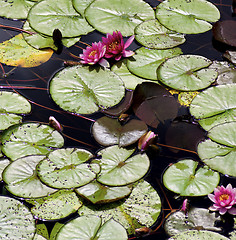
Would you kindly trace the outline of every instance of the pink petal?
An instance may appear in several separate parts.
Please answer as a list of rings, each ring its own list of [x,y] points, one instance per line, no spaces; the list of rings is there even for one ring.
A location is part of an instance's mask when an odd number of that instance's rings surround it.
[[[132,35],[126,42],[124,45],[124,47],[125,49],[130,46],[130,45],[133,41],[135,37],[135,35]]]
[[[227,212],[227,209],[225,208],[220,208],[219,211],[220,214],[223,215]]]
[[[136,53],[134,52],[129,50],[125,50],[123,53],[123,56],[126,57],[130,57],[134,55]]]
[[[103,58],[101,58],[99,62],[97,63],[103,67],[108,68],[110,67],[109,62]]]
[[[213,202],[216,203],[215,197],[216,196],[212,194],[208,194],[208,198]]]
[[[233,215],[236,215],[236,208],[232,207],[232,208],[228,210],[229,213]]]

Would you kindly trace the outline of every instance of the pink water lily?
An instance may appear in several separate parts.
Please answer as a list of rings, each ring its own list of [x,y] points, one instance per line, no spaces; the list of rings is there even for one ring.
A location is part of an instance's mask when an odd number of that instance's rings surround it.
[[[106,46],[106,50],[105,57],[108,58],[115,58],[116,61],[118,61],[122,58],[120,57],[129,57],[135,54],[134,52],[129,50],[124,50],[127,48],[128,48],[133,41],[134,39],[134,35],[132,36],[124,43],[123,37],[120,31],[114,31],[112,35],[108,33],[106,36],[107,37],[102,37],[102,41],[105,46]]]
[[[208,194],[209,199],[214,202],[213,206],[210,207],[209,210],[214,211],[220,211],[218,212],[222,215],[226,213],[227,212],[231,214],[236,215],[236,208],[232,206],[236,204],[236,188],[232,188],[232,184],[228,184],[226,188],[223,186],[219,186],[214,190],[214,194]]]
[[[138,142],[138,149],[141,151],[145,151],[148,147],[149,145],[150,147],[151,143],[152,145],[157,136],[154,132],[150,131],[146,133],[142,136],[141,137]]]

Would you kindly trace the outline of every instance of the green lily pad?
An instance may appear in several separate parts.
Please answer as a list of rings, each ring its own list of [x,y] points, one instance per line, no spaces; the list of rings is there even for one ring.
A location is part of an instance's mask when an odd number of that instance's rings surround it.
[[[220,17],[220,13],[218,9],[214,5],[208,1],[204,0],[193,0],[189,1],[183,0],[166,0],[161,3],[157,6],[156,13],[156,17],[160,22],[162,24],[167,28],[175,31],[181,33],[190,34],[194,34],[206,32],[212,28],[212,25],[208,22],[214,22],[218,21]]]
[[[10,164],[10,160],[9,160],[5,158],[0,158],[0,181],[2,181],[2,174],[5,168]]]
[[[203,240],[207,240],[211,239],[218,240],[229,240],[229,238],[224,237],[224,236],[214,232],[210,231],[203,231],[193,230],[189,230],[180,233],[168,239],[169,240],[197,240],[195,239]]]
[[[208,136],[210,139],[200,143],[198,146],[198,153],[201,160],[205,163],[211,168],[224,174],[236,177],[236,171],[235,167],[236,151],[235,153],[236,143],[235,135],[236,133],[236,121],[232,122],[221,124],[214,127],[209,131]]]
[[[79,217],[70,221],[63,226],[60,230],[56,238],[56,240],[66,240],[64,239],[71,240],[75,239],[82,240],[92,239],[101,240],[113,240],[115,235],[115,240],[127,240],[128,238],[127,234],[124,228],[117,222],[112,219],[109,220],[103,224],[102,223],[102,219],[99,217],[94,216],[90,215],[92,216],[87,216]]]
[[[0,7],[1,5],[0,12],[0,16],[3,17],[14,19],[26,19],[29,11],[30,9],[35,3],[31,1],[25,0],[0,0]]]
[[[122,80],[114,73],[109,70],[103,69],[99,67],[97,68],[90,67],[84,66],[76,66],[64,69],[55,74],[50,83],[50,93],[52,98],[61,108],[65,110],[73,113],[86,114],[90,114],[95,112],[102,108],[102,109],[114,106],[121,101],[125,94],[125,89]]]
[[[208,194],[212,192],[217,186],[219,182],[220,178],[218,173],[211,170],[206,167],[199,167],[198,162],[188,159],[182,160],[168,167],[163,176],[163,182],[166,188],[182,196],[203,196]]]
[[[0,235],[0,239],[9,240],[29,240],[33,239],[36,230],[35,225],[35,221],[32,214],[30,213],[29,209],[25,206],[19,201],[9,197],[1,196],[0,197],[0,210],[1,208],[0,215],[0,230],[1,228]]]
[[[3,176],[3,181],[7,184],[6,187],[7,190],[16,196],[24,198],[35,198],[42,197],[57,191],[57,190],[49,187],[43,184],[39,179],[37,175],[35,170],[36,166],[39,162],[45,158],[45,156],[33,155],[31,156],[27,156],[19,159],[13,162],[4,169]]]
[[[92,0],[72,0],[73,7],[74,7],[76,11],[82,15],[84,18],[84,14],[86,9],[90,4],[90,3],[94,1]]]
[[[236,120],[236,102],[235,100],[236,84],[228,84],[226,85],[222,85],[211,87],[197,95],[192,102],[190,106],[190,112],[195,118],[199,119],[199,124],[207,131],[213,127],[219,124]]]
[[[156,49],[163,49],[172,48],[181,44],[185,42],[186,40],[183,34],[170,30],[164,26],[159,23],[159,21],[155,20],[148,20],[138,25],[135,29],[135,39],[141,44],[146,47]]]
[[[145,153],[141,154],[137,154],[133,156],[131,156],[134,152],[135,149],[128,150],[123,148],[119,148],[116,144],[115,146],[108,147],[98,152],[98,155],[102,155],[102,159],[98,159],[94,160],[101,166],[101,171],[97,177],[97,181],[103,184],[110,186],[120,186],[127,185],[134,182],[139,180],[146,174],[149,169],[150,163],[149,159]]]
[[[68,1],[60,0],[55,1],[53,0],[42,0],[35,4],[30,10],[28,15],[28,19],[30,26],[38,32],[45,35],[52,36],[54,29],[59,29],[61,32],[63,37],[75,37],[86,34],[94,30],[87,22],[79,13],[75,11],[72,4],[72,0],[66,0]]]
[[[120,148],[121,147],[124,147],[132,144],[138,141],[140,137],[148,131],[147,125],[142,121],[135,119],[130,120],[126,124],[122,125],[121,124],[117,119],[114,119],[106,117],[103,117],[99,119],[93,124],[92,131],[93,136],[98,143],[104,146],[108,146],[118,144]]]
[[[2,136],[2,152],[8,157],[12,160],[16,160],[18,158],[30,155],[45,155],[49,152],[53,150],[53,148],[61,148],[64,144],[64,140],[62,136],[59,132],[52,128],[47,125],[40,124],[36,123],[25,123],[23,124],[14,126],[5,131]]]
[[[37,167],[37,171],[38,175],[42,182],[43,182],[49,186],[55,188],[73,188],[82,186],[92,181],[100,170],[99,164],[92,164],[86,163],[93,155],[88,151],[83,149],[75,148],[67,148],[65,149],[58,149],[50,153],[47,158],[40,162]]]
[[[31,104],[23,97],[18,94],[14,93],[15,92],[0,91],[0,130],[4,130],[13,125],[21,123],[22,119],[22,117],[15,114],[27,114],[31,112]]]
[[[149,49],[142,47],[137,50],[136,51],[136,55],[135,55],[127,61],[127,66],[129,70],[130,71],[134,74],[140,77],[153,80],[157,80],[157,69],[160,65],[161,64],[169,58],[182,54],[182,52],[180,48],[169,49],[161,50],[153,49]]]
[[[157,75],[159,80],[165,85],[178,90],[187,91],[194,91],[198,90],[203,89],[209,86],[216,80],[217,76],[217,71],[214,69],[207,68],[212,62],[208,59],[204,57],[196,55],[182,55],[169,59],[160,66],[157,71]]]
[[[82,205],[82,203],[73,191],[63,190],[61,190],[57,192],[52,194],[51,195],[44,198],[41,198],[33,200],[32,199],[30,203],[34,205],[31,209],[31,213],[33,214],[35,218],[43,220],[58,220],[64,218],[77,211]]]
[[[139,24],[144,21],[149,20],[155,18],[153,10],[150,5],[142,0],[128,0],[130,1],[122,0],[113,0],[111,5],[110,0],[97,0],[93,1],[85,11],[85,16],[88,22],[97,30],[103,33],[111,33],[116,30],[121,32],[125,36],[129,36],[134,34],[134,28]]]
[[[112,203],[101,205],[97,205],[84,203],[84,204],[78,211],[79,214],[83,216],[92,214],[101,217],[106,221],[112,218],[117,221],[121,223],[126,229],[129,234],[135,234],[135,229],[146,226],[147,227],[151,227],[156,221],[161,211],[161,201],[159,196],[155,189],[147,182],[142,180],[134,184],[134,187],[130,195],[126,200],[122,200]]]
[[[33,240],[49,240],[49,235],[48,230],[45,224],[37,224],[36,227],[36,232],[34,237]]]
[[[115,187],[111,187],[103,185],[96,181],[93,182],[79,188],[74,189],[78,194],[92,202],[94,204],[99,204],[111,202],[116,201],[123,198],[127,196],[131,193],[132,187],[130,186]]]
[[[216,222],[221,220],[220,216],[216,216],[216,213],[210,213],[208,209],[200,208],[196,208],[194,207],[189,210],[187,214],[184,213],[184,211],[177,211],[168,216],[168,217],[165,222],[164,227],[166,233],[170,236],[172,236],[181,232],[188,230],[193,230],[197,228],[201,228],[201,230],[217,231],[221,231],[222,229],[218,227],[214,227]]]

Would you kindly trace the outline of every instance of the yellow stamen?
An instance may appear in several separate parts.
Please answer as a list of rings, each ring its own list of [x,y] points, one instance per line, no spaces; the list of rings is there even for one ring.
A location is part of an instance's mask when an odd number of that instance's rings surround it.
[[[109,50],[115,50],[119,44],[117,41],[116,42],[112,42],[109,46]]]
[[[89,58],[91,56],[95,56],[95,55],[97,51],[95,50],[93,51],[89,54]]]
[[[219,196],[220,201],[228,200],[229,199],[229,195],[227,194],[223,194]]]

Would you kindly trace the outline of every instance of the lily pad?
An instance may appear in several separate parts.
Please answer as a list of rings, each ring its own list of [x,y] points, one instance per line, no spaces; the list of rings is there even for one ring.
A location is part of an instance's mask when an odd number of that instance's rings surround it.
[[[178,90],[187,91],[194,91],[198,90],[203,89],[211,85],[216,79],[218,74],[216,70],[214,69],[207,68],[212,62],[208,59],[204,57],[196,55],[180,55],[169,59],[160,66],[157,71],[157,75],[159,80],[165,85]]]
[[[21,240],[19,239],[29,240],[33,239],[36,229],[35,225],[35,221],[32,214],[30,213],[29,209],[25,206],[19,201],[9,197],[1,196],[0,197],[0,230],[1,228],[0,235],[0,239],[9,240]]]
[[[82,205],[82,203],[73,191],[63,190],[61,190],[55,193],[54,193],[47,197],[33,200],[31,200],[31,204],[35,205],[31,208],[31,213],[33,214],[35,218],[43,220],[58,220],[64,218],[77,211]]]
[[[50,188],[42,183],[37,176],[35,168],[38,163],[46,157],[44,156],[33,155],[31,156],[23,157],[13,162],[4,169],[3,176],[3,181],[7,184],[6,187],[7,190],[16,196],[24,198],[36,198],[45,196],[52,193],[56,191],[56,189]]]
[[[103,240],[113,240],[115,235],[116,240],[127,240],[128,238],[126,231],[120,224],[112,219],[109,220],[103,224],[102,223],[102,219],[99,217],[94,216],[90,215],[92,216],[85,216],[74,219],[64,225],[60,230],[56,238],[56,240],[66,240],[64,239],[71,240],[75,239],[82,240],[92,239]]]
[[[15,92],[0,91],[0,130],[4,130],[11,126],[12,125],[18,124],[22,122],[22,117],[15,114],[27,114],[31,112],[31,104],[23,97],[18,94],[14,93]]]
[[[0,181],[2,181],[2,174],[5,168],[10,164],[10,160],[9,160],[5,158],[0,158]]]
[[[29,11],[30,9],[35,3],[31,1],[27,0],[0,0],[0,7],[1,5],[0,12],[0,16],[3,17],[14,19],[26,19]]]
[[[163,176],[163,182],[166,188],[182,196],[203,196],[208,194],[212,192],[217,186],[219,182],[220,178],[218,173],[211,170],[206,167],[199,167],[197,162],[189,159],[185,159],[178,162],[168,167]]]
[[[95,112],[102,108],[102,109],[114,106],[120,102],[124,96],[125,90],[122,80],[114,73],[109,70],[104,69],[100,68],[96,68],[83,66],[75,66],[73,67],[67,68],[60,71],[53,77],[50,83],[50,93],[53,100],[63,109],[73,113],[86,114],[90,114]]]
[[[185,42],[186,40],[184,34],[183,34],[170,30],[164,26],[159,23],[159,21],[155,20],[148,20],[138,25],[135,29],[135,39],[142,45],[149,48],[158,49],[163,49],[172,48],[181,44]]]
[[[119,148],[116,144],[115,146],[108,147],[98,152],[98,155],[101,155],[102,159],[98,159],[94,160],[101,166],[101,171],[97,177],[97,181],[105,185],[112,186],[120,186],[127,185],[134,182],[139,180],[146,174],[149,169],[150,163],[149,159],[145,153],[141,154],[137,154],[133,156],[131,156],[134,152],[135,149],[128,150],[123,148]]]
[[[112,218],[117,221],[121,223],[126,229],[129,234],[134,234],[136,229],[142,227],[151,227],[156,221],[160,213],[161,209],[161,201],[159,196],[155,189],[147,182],[143,180],[135,183],[131,194],[125,201],[121,200],[116,202],[103,205],[98,205],[84,203],[84,204],[78,211],[79,214],[83,216],[92,214],[103,218],[103,222],[108,220]]]
[[[193,116],[199,120],[200,125],[207,131],[213,127],[219,124],[236,120],[236,102],[235,100],[236,84],[228,84],[226,85],[222,85],[211,87],[197,95],[192,102],[190,106],[190,112]]]
[[[208,1],[204,0],[193,0],[189,1],[183,0],[166,0],[161,3],[157,6],[156,13],[156,17],[160,22],[162,24],[167,28],[175,31],[181,33],[190,34],[194,34],[206,32],[212,28],[212,25],[208,22],[216,22],[220,17],[220,13],[218,9],[214,5]]]
[[[110,0],[96,0],[91,3],[85,12],[85,16],[88,22],[97,30],[103,33],[112,33],[114,30],[119,31],[125,36],[129,36],[134,34],[134,28],[139,24],[144,21],[155,18],[153,10],[150,5],[142,0],[128,0],[130,1],[122,0],[113,0],[111,5]]]
[[[16,160],[16,159],[24,156],[33,155],[45,155],[49,152],[53,150],[53,148],[61,148],[64,144],[64,140],[61,134],[53,128],[47,125],[35,123],[25,123],[21,125],[12,126],[2,134],[2,152],[8,157],[12,160]]]
[[[55,188],[73,188],[82,186],[92,181],[100,170],[99,164],[92,164],[86,163],[93,155],[88,151],[83,149],[75,148],[67,148],[65,149],[58,149],[50,153],[47,158],[40,162],[37,167],[37,171],[38,175],[42,182],[43,182],[49,186]]]
[[[228,50],[222,55],[226,58],[235,65],[236,65],[236,51],[230,51]]]
[[[84,18],[84,14],[86,9],[90,4],[90,3],[94,1],[92,0],[72,0],[73,7],[74,7],[76,11],[82,15]]]
[[[59,29],[63,37],[75,37],[86,34],[94,30],[87,22],[79,13],[75,11],[72,4],[72,0],[66,0],[68,1],[60,0],[55,1],[53,0],[42,0],[35,4],[30,10],[27,18],[29,22],[31,27],[42,34],[49,35],[47,36],[52,36],[54,29]]]
[[[235,122],[231,122],[217,125],[210,130],[208,134],[209,139],[203,142],[198,145],[198,153],[201,160],[205,163],[211,168],[224,174],[236,177],[236,171],[235,167],[236,151],[235,153],[236,142],[235,138],[236,130],[236,120]]]
[[[129,70],[130,71],[134,74],[140,77],[153,80],[158,80],[157,75],[157,69],[160,65],[161,64],[169,58],[182,54],[182,52],[180,48],[169,49],[161,50],[153,49],[149,49],[142,47],[137,50],[136,51],[136,55],[135,55],[127,61],[127,66]]]
[[[103,185],[96,181],[93,182],[79,188],[74,189],[78,194],[92,202],[94,204],[100,204],[104,203],[113,202],[123,198],[127,196],[131,193],[132,187],[130,186],[115,187],[111,187]]]
[[[124,147],[132,144],[138,141],[141,136],[146,133],[148,129],[146,124],[142,121],[135,119],[130,120],[126,124],[122,125],[121,124],[117,119],[114,119],[106,117],[99,118],[93,125],[92,129],[92,133],[96,141],[100,144],[104,146],[108,146],[118,144],[119,147]]]

